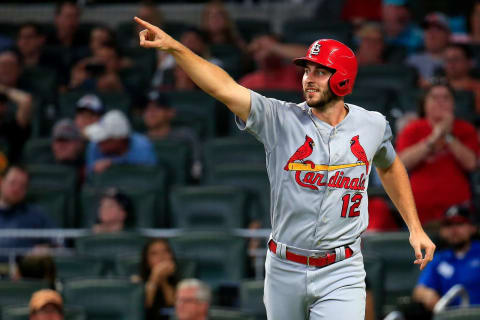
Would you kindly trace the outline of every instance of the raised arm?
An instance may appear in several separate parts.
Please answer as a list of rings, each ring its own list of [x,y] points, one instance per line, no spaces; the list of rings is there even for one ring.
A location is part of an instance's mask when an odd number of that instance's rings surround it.
[[[146,29],[142,30],[139,34],[141,46],[147,48],[156,48],[169,53],[174,57],[177,63],[202,90],[224,104],[243,121],[247,120],[250,110],[250,93],[248,89],[240,85],[227,74],[224,70],[200,57],[179,42],[174,39],[159,28],[135,16],[134,20]]]
[[[384,169],[377,168],[377,172],[388,195],[400,213],[410,232],[410,242],[415,252],[415,264],[420,264],[421,271],[433,258],[435,247],[433,243],[424,231],[419,220],[414,201],[408,176],[404,166],[397,155],[392,165],[388,168]],[[425,256],[422,255],[422,249],[425,249]]]

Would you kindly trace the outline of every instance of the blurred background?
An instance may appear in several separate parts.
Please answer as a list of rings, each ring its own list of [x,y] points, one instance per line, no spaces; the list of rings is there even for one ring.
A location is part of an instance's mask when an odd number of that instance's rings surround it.
[[[207,319],[266,319],[262,298],[266,244],[270,231],[270,198],[264,148],[255,138],[238,130],[228,109],[198,89],[168,53],[139,48],[135,15],[160,27],[197,54],[223,68],[241,84],[268,97],[298,103],[303,101],[301,82],[303,70],[290,63],[293,58],[302,55],[314,40],[332,37],[350,46],[357,55],[359,70],[353,93],[344,101],[383,113],[392,127],[396,149],[408,169],[420,218],[440,252],[429,270],[419,273],[408,239],[408,231],[372,169],[369,186],[369,226],[362,237],[367,280],[367,319],[480,319],[480,244],[478,238],[480,179],[478,168],[480,119],[480,1],[416,0],[326,0],[148,1],[80,0],[76,1],[0,1],[0,285],[0,319]]]

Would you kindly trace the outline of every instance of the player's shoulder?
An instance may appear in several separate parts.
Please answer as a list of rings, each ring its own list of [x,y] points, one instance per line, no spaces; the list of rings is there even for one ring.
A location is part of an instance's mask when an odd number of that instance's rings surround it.
[[[345,105],[347,105],[350,111],[354,117],[363,122],[376,124],[381,125],[385,125],[386,123],[386,117],[381,113],[377,111],[374,111],[368,110],[360,106],[348,103]]]
[[[252,101],[253,103],[260,102],[267,103],[267,102],[274,107],[279,108],[283,108],[286,110],[296,111],[303,112],[308,110],[308,108],[305,102],[304,101],[299,103],[295,102],[281,100],[276,98],[264,96],[263,94],[252,90],[250,90],[251,92]]]

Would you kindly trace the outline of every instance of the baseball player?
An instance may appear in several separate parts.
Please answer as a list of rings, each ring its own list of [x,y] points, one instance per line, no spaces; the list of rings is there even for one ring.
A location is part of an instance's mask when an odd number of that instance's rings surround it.
[[[264,298],[268,320],[321,319],[364,319],[365,307],[365,274],[360,246],[360,235],[366,229],[368,221],[368,206],[367,189],[370,170],[374,164],[387,192],[401,214],[410,232],[410,241],[415,253],[415,262],[422,269],[432,260],[435,247],[422,228],[417,215],[407,174],[391,143],[392,135],[389,124],[380,113],[368,111],[358,106],[344,103],[343,97],[352,92],[357,71],[356,57],[348,47],[338,41],[327,39],[317,40],[309,47],[306,56],[293,61],[304,68],[303,87],[305,102],[298,104],[267,98],[238,84],[222,69],[200,58],[160,29],[136,17],[135,22],[147,28],[139,33],[141,47],[160,49],[172,54],[178,64],[200,88],[224,104],[235,114],[238,127],[251,133],[265,145],[266,163],[271,186],[271,218],[272,232],[268,244]]]

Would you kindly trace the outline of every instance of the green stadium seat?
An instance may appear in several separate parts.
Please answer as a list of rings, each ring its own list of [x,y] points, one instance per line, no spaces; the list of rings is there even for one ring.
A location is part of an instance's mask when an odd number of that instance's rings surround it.
[[[138,190],[142,190],[142,192],[155,193],[154,219],[155,223],[148,225],[148,227],[157,226],[165,226],[168,221],[165,221],[166,203],[166,195],[167,177],[166,170],[157,166],[114,165],[109,168],[100,174],[94,174],[88,182],[89,186],[100,188],[114,187],[119,188],[123,191],[130,192],[139,197],[141,196],[140,192],[134,193]],[[138,214],[147,219],[148,217],[143,216],[144,211],[139,211]]]
[[[303,102],[304,100],[303,96],[301,91],[296,91],[276,90],[259,90],[258,93],[266,97],[288,102],[299,103]]]
[[[459,91],[461,90],[455,92],[455,116],[463,120],[468,121],[472,123],[474,122],[476,113],[475,108],[475,97],[473,92],[469,91]]]
[[[76,279],[64,282],[64,291],[65,303],[78,305],[84,308],[87,315],[87,319],[104,320],[119,320],[144,319],[144,290],[142,285],[131,283],[129,279],[105,278],[85,278],[83,279]]]
[[[254,315],[256,318],[262,316],[266,316],[266,311],[265,306],[263,302],[264,288],[264,280],[249,280],[247,281],[242,281],[240,287],[240,300],[241,310],[250,314]]]
[[[192,91],[173,91],[165,92],[165,94],[168,98],[172,107],[176,109],[176,115],[173,121],[173,126],[185,126],[193,128],[197,133],[199,137],[203,139],[215,136],[216,124],[215,109],[216,101],[205,93],[199,90],[194,90]]]
[[[24,88],[30,92],[34,93],[37,96],[48,101],[53,101],[56,95],[57,88],[57,84],[56,73],[51,69],[39,66],[29,67],[23,69],[21,76],[19,81],[23,84]]]
[[[476,320],[480,319],[480,307],[475,305],[476,306],[464,307],[450,308],[445,310],[433,315],[433,320]]]
[[[75,226],[74,222],[76,210],[76,191],[78,180],[76,169],[68,166],[56,165],[31,165],[27,167],[30,174],[30,179],[28,195],[32,201],[37,203],[45,209],[57,222],[59,227],[67,228],[71,228]]]
[[[132,217],[129,225],[128,222],[126,228],[152,228],[157,226],[157,221],[165,220],[162,216],[158,215],[156,211],[157,195],[156,191],[151,187],[122,188],[121,191],[131,199],[133,208]],[[99,204],[105,189],[88,186],[84,186],[81,191],[81,205],[80,203],[81,210],[77,222],[80,227],[86,228],[90,228],[97,223]]]
[[[209,176],[211,172],[214,172],[216,166],[221,165],[243,164],[246,165],[266,165],[266,158],[264,146],[259,142],[252,138],[234,137],[227,137],[223,138],[218,138],[207,141],[204,146],[204,176],[206,181],[209,181]]]
[[[229,186],[201,186],[197,187],[179,187],[172,190],[170,194],[170,217],[173,228],[199,229],[197,228],[209,229],[222,228],[243,228],[247,227],[247,211],[247,193],[241,189]]]
[[[59,279],[63,280],[71,278],[88,277],[94,277],[103,275],[105,270],[104,260],[92,256],[73,255],[69,256],[55,256],[54,259],[56,270],[56,274]]]
[[[158,166],[164,166],[168,174],[168,184],[175,185],[183,185],[189,183],[192,158],[192,147],[187,141],[173,140],[164,140],[160,141],[153,141],[158,162]]]
[[[393,90],[399,94],[402,94],[405,89],[416,87],[416,83],[417,77],[415,69],[399,64],[393,64],[389,65],[375,65],[359,67],[357,78],[355,82],[355,87],[354,91],[362,88],[365,90],[377,90],[378,88],[385,89],[389,89]]]
[[[17,306],[10,306],[3,308],[2,313],[2,320],[29,320],[29,309],[28,305],[19,305]],[[87,320],[85,311],[82,307],[65,305],[64,308],[64,320]]]
[[[212,320],[254,320],[255,318],[243,312],[234,310],[228,310],[211,308],[209,312],[209,319]]]
[[[141,235],[134,233],[122,232],[120,233],[90,235],[79,237],[75,239],[75,247],[80,255],[85,255],[103,258],[108,258],[113,259],[117,256],[123,254],[139,254],[146,243],[148,239]]]
[[[339,23],[326,22],[320,19],[312,19],[308,20],[303,18],[294,18],[296,19],[287,20],[282,27],[284,39],[286,43],[298,43],[308,45],[319,39],[335,39],[347,44],[350,42],[351,34],[351,26],[345,22]]]
[[[139,275],[140,271],[141,260],[141,256],[138,254],[128,254],[124,255],[118,255],[115,259],[115,275],[123,277],[130,277],[134,275]],[[184,259],[176,259],[179,276],[182,279],[193,278],[195,275],[196,266],[194,262]]]
[[[214,44],[216,45],[211,45],[210,50],[212,56],[221,60],[222,62],[222,67],[232,78],[237,79],[242,75],[242,58],[243,54],[241,50],[237,46],[226,44]]]
[[[33,138],[35,139],[30,139],[26,142],[23,153],[23,162],[28,165],[39,164],[54,164],[55,162],[51,147],[51,139],[47,138]]]
[[[48,282],[40,280],[23,280],[19,281],[1,280],[0,283],[0,312],[6,306],[11,305],[28,304],[32,294],[38,290],[48,288]]]
[[[43,186],[29,186],[27,193],[27,201],[36,205],[52,220],[57,228],[66,228],[73,227],[73,222],[69,219],[73,218],[73,214],[68,212],[69,202],[69,195],[67,191],[61,187]]]
[[[414,252],[409,242],[409,234],[406,232],[393,232],[389,233],[372,233],[366,234],[362,237],[363,251],[366,254],[374,254],[381,257],[383,261],[384,271],[384,297],[382,314],[386,314],[393,310],[398,298],[410,296],[420,274],[418,265],[413,264],[415,257]]]
[[[217,232],[191,232],[181,236],[171,238],[170,242],[177,256],[195,262],[196,266],[196,277],[206,282],[215,290],[219,285],[233,282],[237,283],[245,276],[246,256],[246,245],[245,240],[227,233]]]
[[[258,35],[269,34],[272,32],[270,22],[268,19],[262,19],[244,18],[240,18],[235,20],[235,24],[240,34],[245,41],[250,42],[254,37]]]
[[[58,98],[59,107],[58,114],[58,118],[72,118],[75,114],[77,101],[83,96],[88,93],[92,93],[97,95],[102,101],[105,106],[106,111],[114,110],[119,110],[123,112],[128,116],[131,101],[130,96],[126,93],[119,92],[105,93],[92,92],[80,91],[69,91],[71,92],[61,93]]]
[[[368,253],[363,255],[364,261],[364,265],[366,273],[366,281],[368,284],[368,289],[372,292],[374,301],[375,314],[379,317],[382,315],[383,305],[385,292],[384,287],[384,281],[385,277],[384,270],[384,263],[381,257],[373,253]]]
[[[230,165],[219,165],[214,168],[208,178],[207,184],[220,185],[228,185],[242,188],[248,192],[248,203],[253,205],[248,209],[251,213],[247,216],[252,220],[258,220],[262,222],[263,226],[267,228],[270,227],[270,185],[266,169],[264,165],[254,165],[234,164]]]

